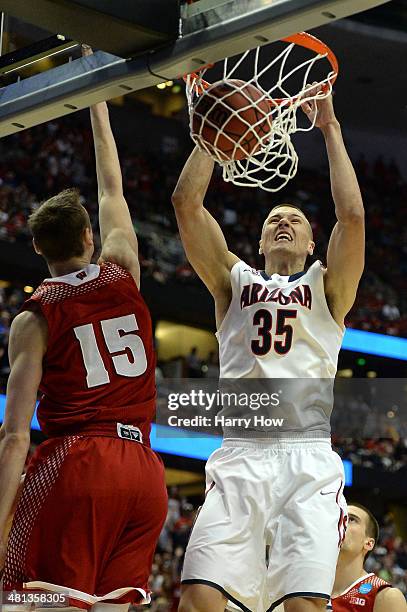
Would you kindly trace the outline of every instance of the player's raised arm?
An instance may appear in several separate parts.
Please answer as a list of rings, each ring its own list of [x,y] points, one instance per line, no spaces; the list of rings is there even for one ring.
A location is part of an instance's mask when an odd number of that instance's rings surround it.
[[[327,272],[325,276],[325,291],[331,312],[337,322],[342,326],[344,318],[351,308],[355,300],[357,289],[364,267],[365,235],[364,212],[363,203],[355,172],[346,150],[342,136],[340,124],[336,118],[333,107],[332,95],[313,104],[304,103],[303,108],[304,112],[312,119],[317,108],[317,116],[315,125],[320,128],[325,140],[329,160],[331,187],[337,221],[330,238],[327,256]]]
[[[91,107],[91,119],[94,141],[98,187],[99,213],[99,222],[102,246],[102,252],[101,259],[112,261],[128,269],[135,279],[138,286],[140,281],[140,272],[138,258],[138,243],[126,200],[123,193],[122,177],[118,154],[116,145],[110,124],[108,109],[106,103],[100,103]],[[88,55],[92,53],[89,47],[83,45],[83,54]]]
[[[121,170],[116,146],[110,124],[108,110],[106,103],[101,103],[91,107],[91,117],[94,140],[98,186],[99,212],[99,222],[102,246],[101,259],[115,262],[129,270],[138,285],[140,284],[140,271],[138,257],[138,244],[137,239],[126,201],[123,194]]]
[[[228,250],[225,238],[218,223],[204,206],[204,199],[213,171],[214,163],[211,158],[196,147],[191,154],[186,163],[180,176],[172,198],[181,238],[188,260],[216,300],[230,297],[231,288],[230,281],[230,270],[239,258]]]

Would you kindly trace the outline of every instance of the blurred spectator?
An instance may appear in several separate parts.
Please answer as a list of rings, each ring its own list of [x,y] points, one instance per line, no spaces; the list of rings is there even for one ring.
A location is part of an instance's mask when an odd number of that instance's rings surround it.
[[[201,361],[198,356],[198,351],[197,347],[192,347],[190,352],[186,358],[186,378],[198,378],[202,377],[202,365]]]
[[[219,357],[217,351],[210,351],[206,360],[202,368],[203,371],[206,378],[215,379],[219,378]]]
[[[382,314],[385,319],[389,321],[394,321],[400,319],[400,313],[399,308],[398,308],[394,299],[390,299],[388,303],[384,304],[382,310]]]

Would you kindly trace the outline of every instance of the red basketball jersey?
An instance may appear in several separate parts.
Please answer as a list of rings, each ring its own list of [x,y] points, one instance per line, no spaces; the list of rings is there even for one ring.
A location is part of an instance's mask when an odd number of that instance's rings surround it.
[[[373,572],[357,581],[348,588],[345,592],[331,600],[331,606],[327,609],[331,609],[335,612],[373,612],[376,595],[383,589],[393,586],[377,576]]]
[[[147,307],[131,275],[125,269],[108,262],[100,266],[92,264],[79,271],[63,276],[45,280],[25,303],[23,309],[32,309],[39,306],[48,323],[48,344],[43,363],[43,374],[40,386],[41,395],[37,413],[42,430],[49,436],[54,436],[88,432],[94,434],[115,433],[119,424],[129,424],[139,428],[143,437],[143,443],[149,444],[150,425],[155,411],[155,353],[153,347],[151,318]]]

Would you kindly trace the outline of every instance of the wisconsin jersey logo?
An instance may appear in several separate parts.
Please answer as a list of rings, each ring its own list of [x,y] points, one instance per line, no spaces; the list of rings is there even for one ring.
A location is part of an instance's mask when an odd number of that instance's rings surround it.
[[[138,442],[142,443],[142,434],[139,428],[137,427],[125,424],[117,423],[117,433],[120,438],[124,439]]]
[[[80,280],[84,280],[82,279],[86,278],[87,274],[84,270],[82,271],[80,271],[77,275],[76,273],[76,278],[78,278]]]

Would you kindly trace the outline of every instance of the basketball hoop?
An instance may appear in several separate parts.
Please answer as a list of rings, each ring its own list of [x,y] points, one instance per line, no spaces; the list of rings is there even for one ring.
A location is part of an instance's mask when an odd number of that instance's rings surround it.
[[[261,66],[261,55],[270,45],[247,51],[232,61],[228,58],[223,59],[223,72],[222,81],[230,81],[236,91],[242,90],[249,83],[254,85],[262,94],[261,100],[268,102],[271,129],[268,137],[258,137],[259,141],[254,153],[245,159],[225,160],[225,155],[211,143],[207,142],[203,136],[202,128],[195,134],[192,129],[194,114],[200,110],[195,108],[198,100],[204,96],[211,96],[211,88],[215,86],[202,78],[214,65],[206,66],[199,71],[185,76],[191,134],[193,141],[204,151],[222,166],[224,180],[240,186],[259,187],[267,191],[274,192],[279,190],[296,175],[298,164],[298,156],[291,139],[293,133],[310,131],[315,125],[316,116],[308,127],[299,126],[297,120],[297,111],[303,103],[328,97],[338,74],[338,63],[334,54],[326,44],[308,33],[302,32],[282,39],[281,43],[287,43],[283,50],[275,57]],[[312,53],[312,57],[290,67],[291,56],[298,47],[304,48]],[[253,75],[248,81],[247,75],[239,88],[236,74],[244,66],[247,74],[248,61]],[[323,60],[327,60],[331,71],[315,78],[316,68]],[[229,113],[238,115],[239,110],[233,110],[221,99],[217,98],[217,102],[227,107]],[[201,127],[208,121],[208,112],[199,116]],[[264,83],[274,70],[273,85]],[[256,133],[249,124],[247,130],[251,137]],[[211,124],[209,119],[210,124],[222,134],[222,127]]]

